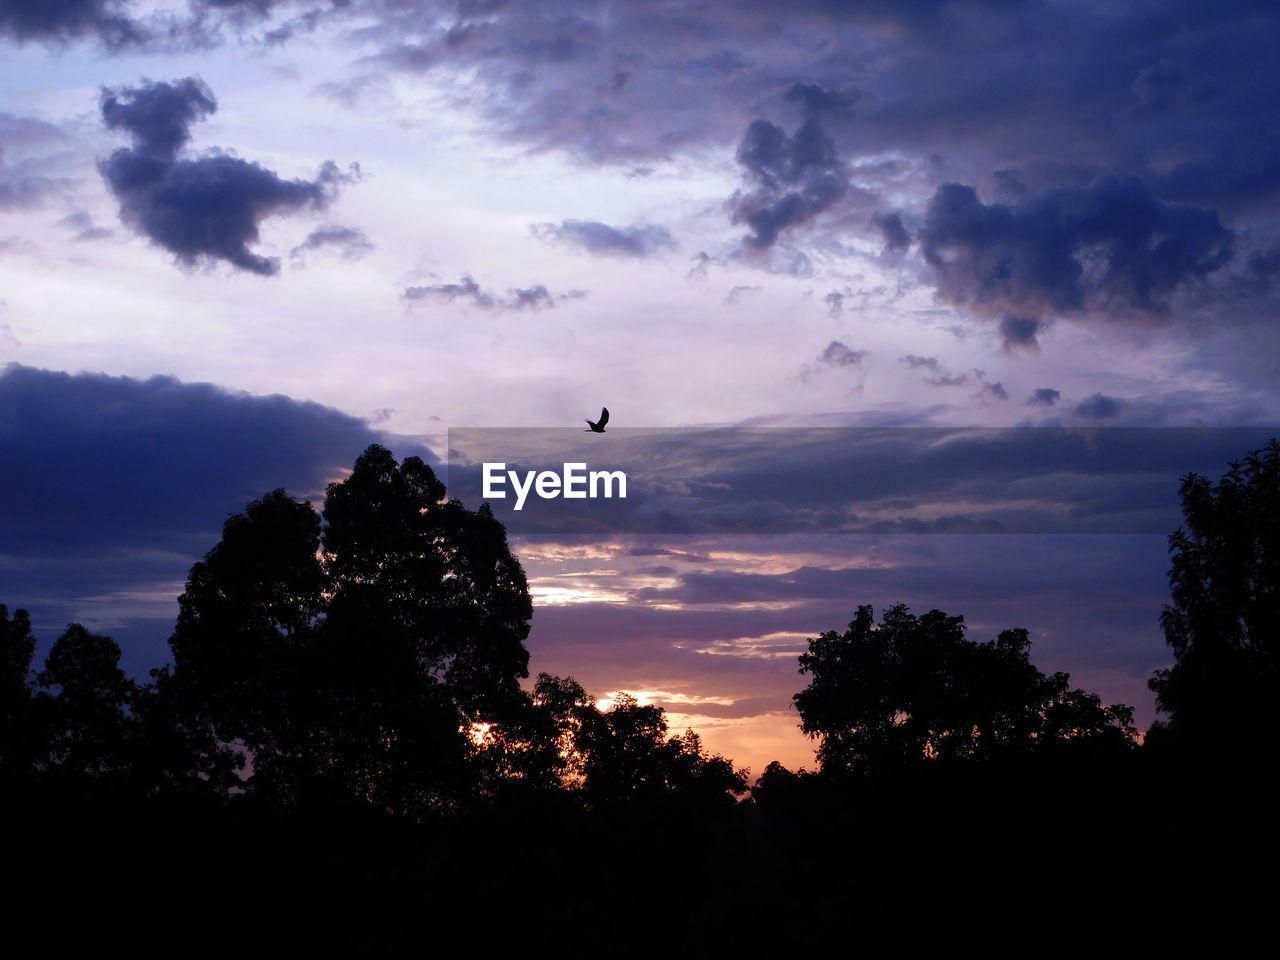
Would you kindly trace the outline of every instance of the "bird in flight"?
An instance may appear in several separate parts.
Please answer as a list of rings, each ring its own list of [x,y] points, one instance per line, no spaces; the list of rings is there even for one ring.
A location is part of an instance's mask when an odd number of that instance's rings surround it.
[[[605,427],[609,419],[609,413],[608,409],[603,407],[598,421],[585,420],[589,426],[588,428],[590,432],[605,433]]]

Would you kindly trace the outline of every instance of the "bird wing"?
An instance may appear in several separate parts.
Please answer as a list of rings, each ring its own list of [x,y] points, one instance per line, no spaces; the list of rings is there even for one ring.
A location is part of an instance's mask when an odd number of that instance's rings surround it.
[[[602,407],[602,411],[598,423],[599,426],[604,427],[607,423],[609,419],[609,411],[605,408]]]

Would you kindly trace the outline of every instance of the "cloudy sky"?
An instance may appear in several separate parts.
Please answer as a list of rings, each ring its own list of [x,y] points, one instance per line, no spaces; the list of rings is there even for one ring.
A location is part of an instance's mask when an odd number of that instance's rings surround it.
[[[314,498],[371,441],[443,459],[449,428],[573,428],[608,403],[615,427],[1258,427],[1277,423],[1280,275],[1277,14],[1263,2],[1014,0],[410,2],[406,0],[0,0],[0,494],[0,602],[31,608],[46,640],[72,618],[116,635],[137,672],[160,663],[187,567],[214,544],[223,518],[277,485]],[[788,704],[805,638],[846,624],[860,602],[964,613],[975,638],[1026,625],[1036,661],[1153,717],[1144,678],[1166,659],[1156,622],[1167,593],[1164,535],[1124,522],[1106,532],[813,534],[715,531],[515,536],[537,600],[531,667],[576,675],[592,692],[639,691],[744,764],[812,762]],[[1233,455],[1173,431],[1126,459],[1127,493],[1162,490],[1173,504],[1178,475]],[[808,462],[790,448],[759,469],[803,489]],[[718,458],[709,456],[699,476],[715,483]]]

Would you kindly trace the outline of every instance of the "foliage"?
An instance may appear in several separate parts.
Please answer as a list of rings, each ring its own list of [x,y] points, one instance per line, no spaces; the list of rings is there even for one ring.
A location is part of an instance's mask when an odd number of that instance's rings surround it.
[[[6,605],[0,604],[0,773],[8,777],[20,776],[31,768],[36,747],[33,726],[33,695],[31,669],[35,648],[35,639],[31,631],[30,618],[25,610],[17,609],[11,619]]]
[[[830,631],[809,641],[809,651],[799,657],[800,673],[810,675],[810,684],[793,698],[802,719],[802,731],[819,740],[818,758],[825,773],[852,771],[872,775],[908,768],[928,761],[948,763],[1010,757],[1066,743],[1102,743],[1123,749],[1133,742],[1132,707],[1104,706],[1096,696],[1070,688],[1068,674],[1043,675],[1030,661],[1027,630],[1005,630],[993,641],[978,643],[966,639],[963,618],[934,610],[919,618],[900,604],[887,609],[877,626],[870,606],[860,606],[846,632]]]
[[[307,799],[362,800],[389,812],[417,814],[459,803],[475,784],[473,726],[501,719],[518,708],[528,655],[523,645],[532,611],[523,572],[506,545],[505,531],[486,508],[474,513],[449,499],[430,467],[414,456],[398,464],[387,449],[373,445],[357,460],[349,477],[328,487],[323,514],[277,490],[226,523],[222,541],[191,572],[173,639],[174,685],[189,715],[205,720],[223,741],[242,743],[252,757],[251,790],[286,805]]]
[[[1270,740],[1277,721],[1271,705],[1280,677],[1280,442],[1274,439],[1267,446],[1230,465],[1228,472],[1216,483],[1195,473],[1182,479],[1180,494],[1184,523],[1169,539],[1173,562],[1169,575],[1172,598],[1161,615],[1162,632],[1175,657],[1173,666],[1157,672],[1150,682],[1160,708],[1170,714],[1169,733],[1180,743],[1215,751],[1234,744],[1245,749]]]
[[[605,711],[595,701],[572,677],[562,678],[540,673],[521,723],[496,726],[488,740],[489,751],[503,757],[505,770],[527,786],[569,790],[593,808],[661,802],[676,796],[689,805],[709,808],[733,802],[734,795],[746,790],[745,772],[736,770],[728,759],[706,753],[697,734],[690,730],[670,737],[664,710],[656,705],[641,705],[634,696],[619,693]]]

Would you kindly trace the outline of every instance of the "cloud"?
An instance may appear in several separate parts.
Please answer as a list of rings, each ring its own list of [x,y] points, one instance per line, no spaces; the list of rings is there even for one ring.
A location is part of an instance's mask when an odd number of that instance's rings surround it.
[[[1060,398],[1061,395],[1059,390],[1052,388],[1036,388],[1032,393],[1026,402],[1030,405],[1054,406]]]
[[[374,246],[361,229],[337,225],[329,225],[318,228],[310,233],[303,242],[291,251],[291,257],[298,257],[307,252],[328,248],[334,248],[344,260],[357,260],[373,250]]]
[[[267,217],[305,210],[323,210],[333,200],[340,186],[358,179],[358,166],[343,174],[332,161],[325,162],[315,180],[283,179],[262,166],[214,149],[194,159],[180,159],[179,154],[190,138],[190,125],[216,112],[217,104],[210,89],[197,77],[170,82],[145,82],[137,88],[103,89],[100,110],[106,127],[129,133],[133,147],[119,149],[100,164],[101,173],[120,204],[121,219],[133,229],[175,255],[178,262],[187,266],[221,260],[243,270],[267,277],[279,271],[279,260],[255,254],[248,248],[259,240],[259,224]]]
[[[526,288],[512,288],[503,296],[482,288],[471,275],[464,275],[457,283],[411,286],[405,289],[402,298],[411,302],[427,301],[441,303],[461,302],[483,310],[536,310],[553,307],[560,301],[580,299],[586,296],[586,291],[570,290],[561,294],[552,294],[544,285],[539,284]]]
[[[676,247],[674,237],[664,227],[653,225],[635,225],[615,227],[597,221],[565,220],[558,224],[544,223],[530,225],[533,235],[545,241],[560,242],[594,254],[634,257],[646,257],[663,249]]]
[[[899,362],[911,369],[929,371],[925,381],[930,385],[937,387],[951,387],[964,385],[969,379],[969,375],[965,373],[957,373],[950,370],[941,364],[937,357],[927,357],[915,355],[906,355],[900,358]]]
[[[872,222],[880,231],[885,241],[882,253],[887,254],[904,253],[911,246],[911,240],[902,222],[900,214],[895,212],[887,214],[877,213],[873,215]]]
[[[999,331],[1005,350],[1011,351],[1021,348],[1033,350],[1038,348],[1037,334],[1044,328],[1044,321],[1032,317],[1013,315],[1007,315],[1000,320]]]
[[[50,157],[38,148],[46,148],[65,139],[60,130],[46,123],[32,118],[0,113],[0,210],[18,210],[39,207],[48,197],[69,186],[70,180],[49,176]],[[19,156],[15,163],[9,161],[15,152]]]
[[[860,367],[868,352],[864,350],[853,350],[842,342],[833,340],[824,349],[818,356],[817,362],[837,367]]]
[[[113,231],[96,225],[92,217],[87,211],[79,210],[69,214],[58,221],[58,226],[63,226],[75,231],[73,242],[82,242],[106,239],[113,236]]]
[[[517,288],[512,290],[507,305],[516,310],[529,309],[535,310],[553,306],[555,302],[545,286],[540,284],[529,288]]]
[[[64,180],[56,180],[34,172],[33,165],[24,164],[15,168],[5,165],[4,144],[0,141],[0,210],[10,210],[29,209],[39,206],[48,196],[68,183]]]
[[[849,109],[858,97],[857,92],[843,93],[797,82],[787,92],[784,99],[799,104],[806,119],[792,136],[778,126],[764,119],[753,120],[748,126],[735,156],[752,185],[746,192],[739,191],[729,201],[732,223],[745,223],[753,232],[744,240],[750,249],[765,250],[777,243],[780,233],[811,220],[841,199],[849,189],[848,166],[839,158],[834,142],[822,126],[825,115]]]
[[[1275,278],[1280,272],[1280,242],[1272,245],[1269,249],[1257,251],[1250,256],[1247,263],[1247,269],[1250,280],[1261,288],[1269,288]]]
[[[6,36],[18,41],[67,42],[85,37],[97,37],[106,47],[117,48],[143,41],[147,34],[140,25],[125,14],[131,5],[130,0],[6,0],[0,7],[0,36]]]
[[[804,364],[799,372],[799,379],[803,382],[827,371],[840,371],[846,374],[854,374],[856,378],[855,391],[863,390],[862,367],[864,359],[869,355],[869,351],[853,349],[841,341],[832,340],[818,355],[813,362]]]
[[[703,251],[700,251],[691,258],[692,265],[686,275],[686,279],[693,280],[707,280],[710,266],[720,261]]]
[[[1135,109],[1142,112],[1159,113],[1184,105],[1196,105],[1211,101],[1219,95],[1211,81],[1187,63],[1163,57],[1160,61],[1142,68],[1131,84],[1135,102]]]
[[[1041,318],[1089,310],[1117,314],[1129,309],[1154,315],[1167,312],[1170,296],[1179,288],[1205,278],[1225,265],[1234,254],[1235,237],[1213,211],[1161,202],[1140,179],[1103,176],[1085,187],[1064,187],[1045,191],[1022,205],[983,202],[972,187],[956,183],[942,184],[929,202],[921,235],[922,252],[933,271],[940,295],[951,304],[1002,317],[1001,331],[1007,346],[1033,342]]]
[[[1075,407],[1075,412],[1081,416],[1091,420],[1111,419],[1118,415],[1120,408],[1120,403],[1117,399],[1098,393],[1094,393]]]
[[[763,288],[757,285],[736,285],[730,289],[722,301],[722,306],[739,306],[746,298],[762,292]]]
[[[977,396],[982,402],[997,401],[1003,402],[1008,400],[1009,396],[1007,390],[1003,387],[1002,383],[997,381],[993,382],[984,380],[981,382]]]

